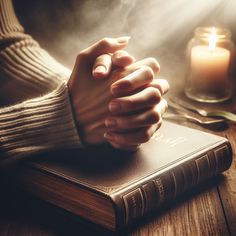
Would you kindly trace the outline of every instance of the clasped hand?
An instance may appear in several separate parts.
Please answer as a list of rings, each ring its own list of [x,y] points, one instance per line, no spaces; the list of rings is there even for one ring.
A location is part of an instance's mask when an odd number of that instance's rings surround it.
[[[75,65],[68,84],[70,94],[75,116],[80,132],[81,139],[87,144],[98,144],[106,141],[110,143],[113,147],[125,150],[135,150],[143,143],[148,141],[161,124],[163,118],[161,118],[167,107],[167,102],[161,96],[168,91],[169,86],[167,81],[162,79],[154,79],[160,69],[159,65],[154,58],[148,58],[137,61],[125,51],[121,50],[128,44],[128,37],[122,37],[120,38],[104,38],[90,47],[80,52],[77,57]]]

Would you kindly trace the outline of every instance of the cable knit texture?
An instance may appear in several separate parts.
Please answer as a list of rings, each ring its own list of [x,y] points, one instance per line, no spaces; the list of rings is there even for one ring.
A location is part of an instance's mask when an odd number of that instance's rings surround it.
[[[66,84],[70,74],[70,70],[61,65],[44,50],[39,45],[32,37],[24,33],[24,29],[20,24],[15,15],[11,0],[0,0],[0,107],[0,165],[20,159],[23,157],[40,152],[55,150],[62,148],[75,148],[81,146],[76,127],[72,114],[68,91]]]

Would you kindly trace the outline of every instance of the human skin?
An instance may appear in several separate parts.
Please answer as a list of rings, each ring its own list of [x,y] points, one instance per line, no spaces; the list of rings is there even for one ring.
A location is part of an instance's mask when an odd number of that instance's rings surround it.
[[[119,51],[127,45],[128,41],[127,37],[121,38],[106,38],[96,43],[90,47],[80,52],[76,60],[68,85],[76,120],[79,127],[81,137],[85,144],[99,144],[108,141],[113,147],[126,150],[136,150],[140,144],[147,142],[155,131],[161,124],[161,117],[167,107],[167,103],[161,96],[170,88],[166,80],[154,80],[155,75],[159,72],[159,65],[155,59],[148,58],[134,63],[134,59],[124,51]],[[115,68],[111,67],[115,64]]]

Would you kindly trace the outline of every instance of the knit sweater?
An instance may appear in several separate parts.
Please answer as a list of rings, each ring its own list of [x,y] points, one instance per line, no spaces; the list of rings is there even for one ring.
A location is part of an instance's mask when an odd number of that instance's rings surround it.
[[[67,68],[60,64],[43,49],[38,44],[32,37],[24,33],[24,29],[20,24],[15,14],[11,0],[0,0],[0,166],[19,160],[30,155],[62,148],[76,148],[81,146],[73,115],[66,82],[69,78],[70,72]]]

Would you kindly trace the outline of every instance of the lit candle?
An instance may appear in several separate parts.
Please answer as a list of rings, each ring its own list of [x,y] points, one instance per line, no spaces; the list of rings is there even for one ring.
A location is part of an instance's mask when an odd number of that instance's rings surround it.
[[[194,46],[191,50],[191,63],[192,77],[194,85],[198,89],[210,92],[217,92],[224,87],[227,80],[230,58],[230,51],[224,48],[216,46],[217,41],[216,32],[215,28],[212,28],[210,37],[209,38],[209,45],[202,45]]]

